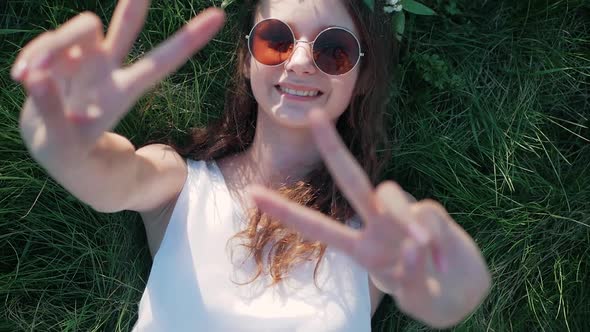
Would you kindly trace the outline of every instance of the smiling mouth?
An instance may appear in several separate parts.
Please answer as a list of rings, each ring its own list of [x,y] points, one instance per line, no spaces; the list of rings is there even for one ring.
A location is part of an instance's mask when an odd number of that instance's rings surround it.
[[[319,91],[320,90],[310,91],[304,91],[291,89],[283,87],[279,85],[275,85],[275,87],[278,91],[280,94],[284,94],[290,96],[302,98],[314,98],[323,95],[323,92]]]

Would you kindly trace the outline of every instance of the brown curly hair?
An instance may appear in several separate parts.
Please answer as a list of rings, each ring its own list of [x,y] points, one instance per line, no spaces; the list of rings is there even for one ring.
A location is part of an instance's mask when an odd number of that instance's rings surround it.
[[[375,10],[371,10],[359,0],[342,0],[359,31],[362,48],[365,53],[360,65],[360,74],[355,87],[350,105],[337,121],[336,128],[346,145],[361,165],[374,185],[389,161],[388,152],[378,156],[377,151],[388,151],[387,136],[384,118],[386,104],[389,97],[389,82],[398,57],[398,44],[392,33],[391,16],[376,8],[383,8],[383,1],[376,1]],[[189,141],[181,146],[168,142],[182,157],[198,160],[214,160],[245,151],[253,141],[257,116],[257,103],[252,94],[250,83],[243,70],[249,54],[244,36],[248,34],[253,24],[258,0],[244,0],[236,36],[237,65],[226,96],[224,111],[220,119],[205,128],[193,128]],[[314,279],[327,246],[321,243],[304,240],[299,233],[283,226],[280,222],[257,210],[249,214],[247,228],[230,238],[243,240],[241,244],[248,249],[249,256],[254,258],[258,270],[248,283],[252,282],[264,272],[270,274],[273,285],[281,281],[296,263],[316,259]],[[305,179],[279,188],[279,193],[295,202],[316,209],[342,223],[353,216],[354,212],[335,184],[325,166],[321,165],[310,173]],[[269,252],[265,260],[264,248]]]

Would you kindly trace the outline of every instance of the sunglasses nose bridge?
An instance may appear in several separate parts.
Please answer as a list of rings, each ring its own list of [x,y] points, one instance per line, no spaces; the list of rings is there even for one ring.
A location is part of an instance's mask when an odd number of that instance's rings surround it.
[[[307,56],[307,60],[306,58],[304,62],[313,65],[311,66],[315,66],[315,62],[313,56],[313,45],[314,41],[296,40],[295,38],[293,48],[285,64],[288,65],[293,62],[293,58],[296,57],[296,62],[301,63],[300,59],[300,55],[296,55],[297,52],[299,47],[304,47],[299,44],[301,43],[309,46],[304,48],[304,52]]]
[[[294,39],[294,44],[293,49],[291,53],[291,58],[296,51],[299,46],[300,42],[301,43],[308,45],[310,47],[306,47],[305,51],[313,58],[313,45],[314,41],[312,41],[298,40]]]

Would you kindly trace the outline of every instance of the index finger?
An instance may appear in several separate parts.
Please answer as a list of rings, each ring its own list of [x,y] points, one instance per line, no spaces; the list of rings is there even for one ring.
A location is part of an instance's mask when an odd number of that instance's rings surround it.
[[[378,211],[376,206],[375,191],[367,175],[344,144],[333,126],[325,117],[320,110],[313,110],[309,116],[310,123],[314,138],[326,165],[338,186],[358,214],[362,217],[363,221],[368,222],[376,218]]]
[[[138,98],[143,92],[178,68],[187,61],[190,56],[205,45],[217,32],[222,26],[224,21],[225,15],[223,11],[215,8],[209,8],[191,20],[173,36],[151,51],[142,59],[130,67],[124,70],[120,79],[126,92],[133,98]]]

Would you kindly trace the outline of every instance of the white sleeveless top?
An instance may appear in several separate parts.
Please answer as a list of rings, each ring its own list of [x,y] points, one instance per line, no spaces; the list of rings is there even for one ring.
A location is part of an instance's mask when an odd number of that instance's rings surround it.
[[[246,221],[236,202],[231,197],[220,169],[214,161],[196,161],[188,159],[188,176],[173,211],[171,219],[153,263],[147,284],[139,305],[138,319],[132,331],[168,331],[172,332],[195,331],[300,331],[311,332],[320,331],[357,332],[370,331],[370,303],[367,271],[341,252],[328,246],[317,273],[317,289],[313,277],[316,260],[299,264],[291,270],[288,276],[277,285],[268,288],[271,278],[264,273],[251,284],[237,285],[252,279],[255,265],[252,259],[244,260],[245,250],[234,241],[228,243],[229,239],[244,227]],[[234,251],[233,261],[229,254]]]

